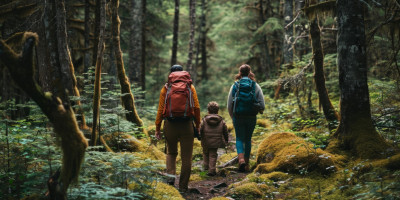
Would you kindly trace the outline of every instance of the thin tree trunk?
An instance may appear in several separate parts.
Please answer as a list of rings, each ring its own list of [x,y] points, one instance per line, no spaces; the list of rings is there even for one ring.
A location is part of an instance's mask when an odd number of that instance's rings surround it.
[[[129,63],[131,71],[130,78],[133,83],[139,84],[141,83],[142,65],[143,64],[142,59],[142,53],[143,53],[142,49],[143,45],[142,46],[143,38],[143,30],[142,26],[143,26],[142,4],[142,0],[131,0],[131,8],[130,12],[131,18],[132,24],[131,22],[130,43],[130,50]]]
[[[207,10],[207,0],[202,0],[202,8],[201,27],[201,48],[200,46],[201,52],[201,59],[202,73],[202,77],[201,75],[202,80],[208,80],[207,69],[208,69],[207,60],[207,29],[206,25],[207,21],[206,22]]]
[[[338,36],[337,42],[339,75],[340,99],[340,124],[333,136],[336,139],[330,143],[330,148],[339,147],[343,149],[349,150],[357,156],[364,158],[371,158],[386,157],[385,152],[389,146],[381,136],[377,133],[372,121],[371,117],[369,95],[367,80],[367,71],[366,48],[364,21],[363,4],[359,1],[337,0],[337,10]]]
[[[90,54],[88,50],[89,50],[90,40],[90,2],[89,0],[85,0],[85,11],[84,24],[85,28],[84,37],[84,46],[85,50],[84,57],[84,72],[87,73],[90,66]]]
[[[98,49],[99,38],[100,28],[101,12],[99,4],[101,4],[101,1],[103,0],[95,0],[96,5],[95,8],[95,12],[94,27],[93,36],[94,34],[93,45],[92,63],[92,66],[96,66]]]
[[[112,0],[111,8],[112,12],[112,31],[113,45],[115,48],[116,63],[117,67],[119,81],[121,86],[121,94],[125,94],[121,98],[122,105],[125,109],[127,111],[126,115],[126,119],[131,122],[136,124],[137,126],[142,127],[143,123],[136,111],[133,94],[132,94],[129,81],[125,74],[124,64],[122,57],[122,52],[120,46],[120,21],[118,13],[119,4],[119,0]]]
[[[141,57],[142,55],[141,72],[141,86],[143,91],[145,91],[146,87],[146,82],[145,78],[146,72],[146,19],[147,11],[146,13],[147,6],[147,2],[146,0],[142,0],[142,28],[142,50]],[[145,98],[144,96],[142,97]],[[144,95],[146,94],[142,94]]]
[[[318,18],[317,16],[313,19],[311,19],[310,26],[310,34],[312,42],[312,46],[314,57],[314,78],[319,98],[319,101],[322,106],[325,117],[328,123],[329,130],[332,130],[336,128],[336,123],[339,119],[339,115],[335,110],[330,100],[325,84],[324,61],[324,56],[322,47],[321,42],[320,34],[320,29],[318,23]]]
[[[98,42],[98,52],[95,54],[97,55],[96,62],[95,77],[93,103],[93,119],[92,126],[91,145],[94,146],[97,144],[98,132],[97,127],[99,119],[101,88],[101,69],[103,61],[103,57],[105,46],[104,42],[105,20],[105,4],[106,4],[105,0],[101,0],[96,6],[100,7],[99,35]]]
[[[36,34],[32,33],[26,33],[22,34],[15,34],[14,37],[20,37],[19,40],[24,45],[22,55],[15,52],[2,40],[0,40],[0,60],[8,69],[15,82],[24,91],[34,100],[53,125],[55,133],[61,138],[62,160],[62,164],[61,171],[53,182],[48,182],[50,199],[66,199],[67,190],[70,184],[78,179],[81,164],[83,160],[86,147],[87,147],[87,141],[79,129],[72,107],[67,102],[63,102],[60,98],[52,94],[44,92],[34,79],[34,68],[36,65],[33,54],[38,38]]]
[[[173,32],[173,36],[172,53],[171,62],[171,66],[175,64],[177,64],[177,55],[178,43],[179,19],[179,8],[180,0],[175,0],[175,10],[174,17]]]
[[[283,54],[283,59],[285,64],[289,64],[293,62],[293,46],[292,42],[293,38],[293,22],[291,25],[286,28],[284,37]],[[293,19],[293,0],[285,0],[285,2],[284,7],[285,5],[284,11],[284,15],[285,25],[288,25]]]
[[[189,1],[190,7],[190,25],[189,44],[188,57],[187,66],[187,70],[191,75],[193,80],[194,79],[196,78],[196,70],[195,68],[196,66],[193,67],[192,61],[194,44],[195,30],[195,21],[196,15],[195,11],[196,5],[196,0],[191,0]]]

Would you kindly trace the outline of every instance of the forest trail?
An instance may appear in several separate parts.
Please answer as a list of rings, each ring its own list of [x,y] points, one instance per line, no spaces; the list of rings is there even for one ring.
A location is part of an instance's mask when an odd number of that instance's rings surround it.
[[[191,181],[189,184],[189,192],[182,193],[182,196],[187,200],[210,199],[214,197],[224,196],[226,193],[229,185],[240,181],[245,178],[248,173],[239,173],[236,167],[229,167],[221,169],[220,168],[220,172],[224,172],[215,176],[206,178],[206,180],[196,181]],[[226,172],[228,174],[223,174]]]

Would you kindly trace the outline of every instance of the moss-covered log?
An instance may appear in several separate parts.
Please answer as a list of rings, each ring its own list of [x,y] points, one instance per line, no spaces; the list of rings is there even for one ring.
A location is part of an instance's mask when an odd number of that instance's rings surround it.
[[[58,185],[57,190],[51,196],[57,196],[62,199],[66,198],[66,192],[72,181],[77,180],[87,144],[87,141],[79,129],[74,113],[70,105],[65,102],[62,102],[60,98],[54,96],[50,93],[45,93],[38,84],[34,81],[34,71],[36,64],[34,61],[34,48],[38,40],[37,34],[27,32],[23,34],[18,34],[13,39],[12,45],[23,45],[22,53],[15,52],[7,43],[0,39],[0,62],[7,67],[13,79],[21,89],[27,93],[38,105],[53,125],[55,133],[61,138],[61,148],[63,153],[61,173],[58,179]],[[19,40],[19,44],[15,42]]]
[[[115,51],[116,63],[118,74],[119,81],[121,88],[121,93],[123,94],[121,97],[122,104],[126,111],[127,111],[126,115],[126,119],[131,122],[134,123],[140,127],[142,127],[143,123],[136,111],[133,94],[132,94],[129,81],[125,73],[125,71],[120,44],[120,21],[118,13],[119,4],[119,0],[112,0],[111,4],[112,14],[112,32],[113,44]]]

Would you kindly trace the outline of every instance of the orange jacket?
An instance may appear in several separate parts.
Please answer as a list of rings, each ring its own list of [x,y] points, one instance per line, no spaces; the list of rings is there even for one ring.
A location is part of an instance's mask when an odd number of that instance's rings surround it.
[[[166,86],[161,89],[159,100],[159,103],[156,120],[155,123],[156,127],[156,131],[160,131],[163,118],[163,116],[162,118],[164,108],[166,92],[167,92]],[[194,113],[196,129],[200,127],[200,107],[196,91],[194,86],[192,84],[191,87],[194,103]]]

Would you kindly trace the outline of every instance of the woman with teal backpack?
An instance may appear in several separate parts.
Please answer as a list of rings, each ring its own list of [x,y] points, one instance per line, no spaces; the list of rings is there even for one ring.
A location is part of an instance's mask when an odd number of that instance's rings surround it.
[[[253,74],[250,65],[244,64],[239,67],[239,72],[235,78],[236,80],[230,89],[227,105],[229,113],[232,119],[236,135],[236,147],[238,155],[239,167],[239,171],[242,172],[249,171],[249,163],[251,148],[251,139],[257,120],[256,115],[259,113],[263,113],[265,106],[263,93],[259,85],[255,81],[255,75]]]

